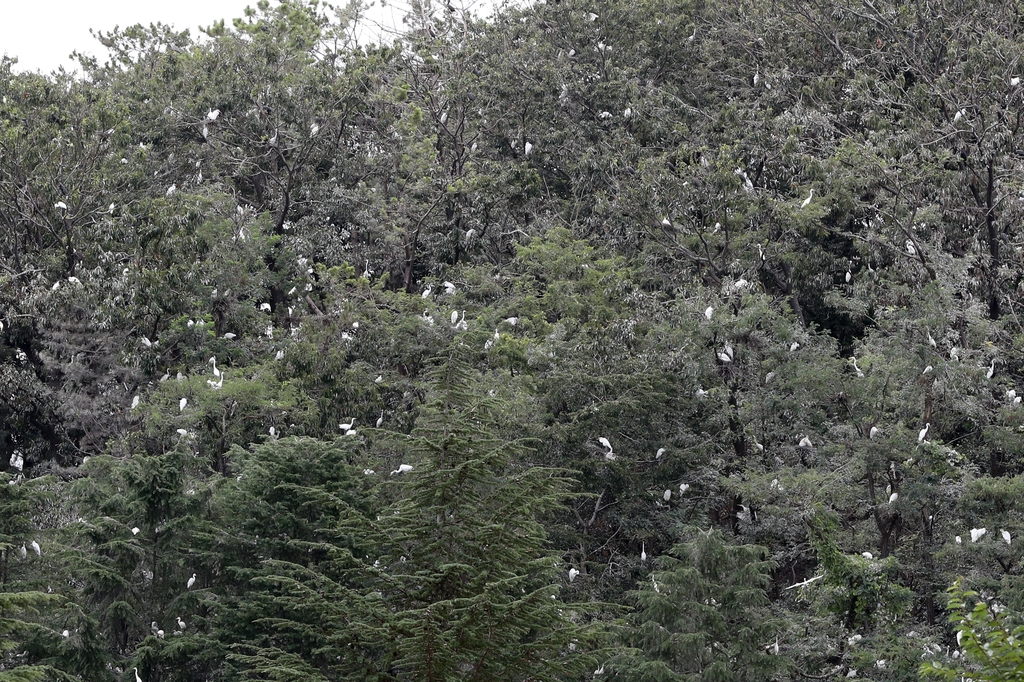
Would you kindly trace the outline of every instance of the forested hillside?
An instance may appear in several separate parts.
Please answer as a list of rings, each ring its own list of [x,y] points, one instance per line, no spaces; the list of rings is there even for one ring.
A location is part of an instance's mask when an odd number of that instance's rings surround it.
[[[82,59],[81,75],[19,73],[8,58],[0,68],[0,681],[164,682],[241,681],[915,680],[925,675],[1021,680],[1024,534],[1024,14],[1013,0],[793,0],[555,0],[478,19],[453,5],[416,4],[405,34],[390,44],[356,46],[351,11],[287,0],[192,36],[160,25],[99,32],[111,60]]]

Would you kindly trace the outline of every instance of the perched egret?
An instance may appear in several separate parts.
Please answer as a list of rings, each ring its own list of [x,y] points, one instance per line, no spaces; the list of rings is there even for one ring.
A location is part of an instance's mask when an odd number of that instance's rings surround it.
[[[933,371],[933,366],[931,365],[927,365],[922,372],[922,376],[927,374]]]
[[[27,556],[27,549],[25,545],[24,544],[20,547],[19,551],[19,555],[21,559],[25,559]]]
[[[845,279],[846,283],[850,283],[852,279],[852,272],[848,269],[845,275]]]
[[[212,371],[214,376],[220,377],[221,372],[216,366],[216,358],[217,357],[213,356],[208,360],[208,364],[212,364]]]
[[[191,577],[188,579],[186,587],[187,589],[191,589],[191,587],[195,584],[196,580],[196,573],[193,573]]]
[[[851,362],[854,369],[858,378],[863,378],[864,376],[863,372],[860,369],[857,364],[856,356],[851,356]]]
[[[180,399],[179,404],[179,411],[183,411],[187,405],[187,398],[182,398]]]
[[[689,490],[690,486],[689,484],[685,483],[681,483],[679,486],[680,494],[684,494],[685,492]]]
[[[986,534],[987,530],[986,528],[975,528],[970,530],[971,539],[972,543],[975,543]]]
[[[383,381],[383,376],[381,375],[377,375],[379,376],[375,379],[375,383],[378,384],[382,383]]]
[[[206,117],[209,121],[216,121],[220,113],[220,109],[214,109],[209,111]]]
[[[409,472],[413,470],[413,466],[406,464],[400,464],[398,469],[391,471],[391,475],[398,475]]]
[[[164,639],[165,635],[165,633],[162,629],[158,629],[156,633],[156,636],[160,639]]]
[[[794,352],[799,349],[801,344],[799,342],[795,341],[789,347],[790,352]]]
[[[354,427],[354,422],[355,422],[354,418],[350,418],[348,423],[340,423],[339,426],[340,429],[347,433],[349,431]]]
[[[1019,85],[1021,81],[1021,77],[1012,77],[1010,81],[1011,86],[1015,87]]]
[[[733,361],[734,355],[734,350],[731,345],[727,343],[722,351],[718,353],[718,358],[724,363],[729,363]]]
[[[877,426],[872,426],[869,431],[869,438],[874,440],[875,436],[879,433],[879,430]]]
[[[142,682],[142,680],[138,672],[138,668],[136,667],[134,668],[135,674],[136,682]]]
[[[131,531],[133,535],[137,535],[140,531],[141,530],[137,527],[133,527],[131,530]]]
[[[661,221],[661,225],[667,227],[672,227],[672,224],[667,216]]]
[[[955,536],[955,542],[957,545],[961,545],[962,544],[962,540],[961,536],[957,535],[959,536]]]
[[[705,311],[704,314],[707,320],[711,320],[713,315],[714,309],[712,306],[708,306]]]
[[[177,433],[182,436],[187,436],[188,434],[187,430],[183,428],[180,428],[176,430],[176,434]]]
[[[994,357],[991,362],[990,366],[987,372],[986,377],[988,379],[992,379],[994,373],[996,361]]]
[[[19,471],[23,471],[24,461],[23,455],[19,452],[15,452],[10,459],[10,466],[15,469]]]
[[[810,448],[813,447],[812,441],[805,434],[799,442],[799,447],[806,447]]]
[[[284,351],[282,350],[278,350],[275,356],[275,360],[279,361],[283,359],[284,355]]]
[[[35,552],[37,556],[41,557],[41,547],[37,541],[33,540],[30,544],[31,548]]]
[[[802,209],[807,207],[811,202],[813,198],[814,194],[814,188],[811,188],[809,195],[802,203],[800,207]]]
[[[184,630],[185,628],[185,621],[181,620],[181,616],[178,616],[178,629],[180,630]]]
[[[930,428],[930,423],[926,423],[926,426],[919,431],[917,442],[922,443],[927,435]]]
[[[422,292],[421,297],[425,299],[430,297],[432,290],[430,286],[426,286],[428,287]]]
[[[909,255],[913,256],[917,256],[917,250],[914,243],[912,239],[907,239],[905,243],[905,247]]]
[[[449,281],[445,281],[441,284],[445,289],[445,294],[450,296],[455,294],[457,290],[455,284]]]
[[[645,543],[646,542],[642,543],[642,549],[640,557],[642,563],[646,561],[647,557],[647,555],[645,549]]]
[[[64,638],[68,638],[70,635],[70,631],[66,629],[62,631],[62,635]]]
[[[262,302],[259,307],[260,312],[270,312],[272,308],[271,307],[270,303],[266,302]]]
[[[233,340],[237,335],[231,332],[230,332],[223,334],[223,338],[227,339],[228,340]]]
[[[573,582],[580,572],[574,567],[569,569],[568,573],[569,583]]]
[[[519,324],[519,318],[517,317],[506,317],[504,322],[508,322],[513,327]]]
[[[270,426],[272,427],[269,427],[269,434],[272,438],[277,436],[276,428],[274,426]]]
[[[607,452],[605,454],[605,458],[608,460],[615,460],[614,450],[609,440],[605,437],[599,437],[598,440],[603,447],[607,448]]]
[[[176,184],[171,184],[168,188],[165,193],[165,196],[169,198],[171,197],[176,193],[177,189]]]
[[[667,502],[670,501],[672,493],[671,489],[666,489],[663,494],[663,500]]]
[[[660,459],[665,452],[665,448],[659,448],[656,453],[656,459]]]
[[[53,207],[65,210],[67,209],[67,205],[62,201],[59,201],[53,205],[55,206]]]
[[[380,428],[384,420],[384,411],[382,408],[381,413],[381,414],[376,421],[375,427]]]
[[[932,336],[929,331],[928,333],[927,331],[927,339],[929,343],[930,346],[934,348],[938,346],[935,340]]]
[[[866,552],[862,552],[862,556],[867,559],[869,560],[873,559],[873,556],[871,552],[864,551]]]
[[[533,149],[533,145],[529,142],[526,142],[524,148],[525,155],[528,156],[530,155]]]
[[[1007,545],[1011,545],[1011,534],[1007,531],[1005,529],[1001,529],[1000,532],[1003,539]]]
[[[899,496],[897,492],[894,492],[890,495],[889,500],[889,504],[893,504],[897,501]]]

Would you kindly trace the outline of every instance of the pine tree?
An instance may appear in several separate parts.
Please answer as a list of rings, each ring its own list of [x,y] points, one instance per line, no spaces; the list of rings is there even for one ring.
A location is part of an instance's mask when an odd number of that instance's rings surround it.
[[[501,435],[495,425],[502,407],[454,352],[430,373],[433,389],[411,436],[393,436],[392,447],[402,455],[391,474],[398,499],[376,525],[387,545],[379,560],[377,589],[394,616],[380,631],[396,642],[397,656],[389,671],[393,679],[506,681],[571,679],[592,662],[582,642],[592,635],[577,622],[582,610],[559,601],[556,577],[564,567],[547,546],[542,518],[561,507],[572,481],[565,470],[531,466],[528,443]],[[414,467],[399,474],[401,463]]]
[[[729,544],[720,531],[687,529],[684,535],[690,538],[674,546],[669,554],[656,560],[657,568],[633,595],[638,607],[627,635],[628,642],[638,651],[612,660],[610,667],[611,679],[650,682],[693,680],[740,681],[767,680],[784,668],[783,658],[779,656],[779,623],[769,616],[766,589],[774,563],[766,559],[767,549],[759,546]]]

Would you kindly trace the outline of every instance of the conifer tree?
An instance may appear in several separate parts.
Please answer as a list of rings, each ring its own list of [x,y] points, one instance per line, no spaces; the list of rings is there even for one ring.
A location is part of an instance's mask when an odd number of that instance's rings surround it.
[[[782,625],[769,616],[766,588],[773,563],[766,558],[767,549],[757,545],[731,545],[720,531],[688,529],[683,533],[690,538],[674,546],[668,555],[657,559],[658,568],[634,595],[638,608],[626,638],[638,651],[614,659],[610,667],[611,679],[650,682],[694,680],[739,681],[768,680],[784,668],[784,659],[780,657],[779,631]]]

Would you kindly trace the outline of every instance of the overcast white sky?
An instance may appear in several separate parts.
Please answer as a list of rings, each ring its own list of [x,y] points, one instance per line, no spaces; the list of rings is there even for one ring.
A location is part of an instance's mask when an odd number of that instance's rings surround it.
[[[139,23],[146,25],[159,21],[179,29],[189,28],[193,35],[198,35],[198,25],[207,26],[219,19],[229,20],[242,16],[246,5],[255,6],[256,0],[20,0],[4,3],[3,19],[0,23],[0,52],[19,59],[18,70],[49,72],[62,65],[70,71],[74,66],[68,55],[75,50],[103,58],[102,47],[89,33],[89,28],[108,31],[115,26],[124,27]],[[374,23],[393,26],[400,24],[401,14],[394,6],[405,6],[401,0],[393,0],[388,7],[381,7],[377,0],[369,12]],[[332,3],[341,6],[343,0]]]

